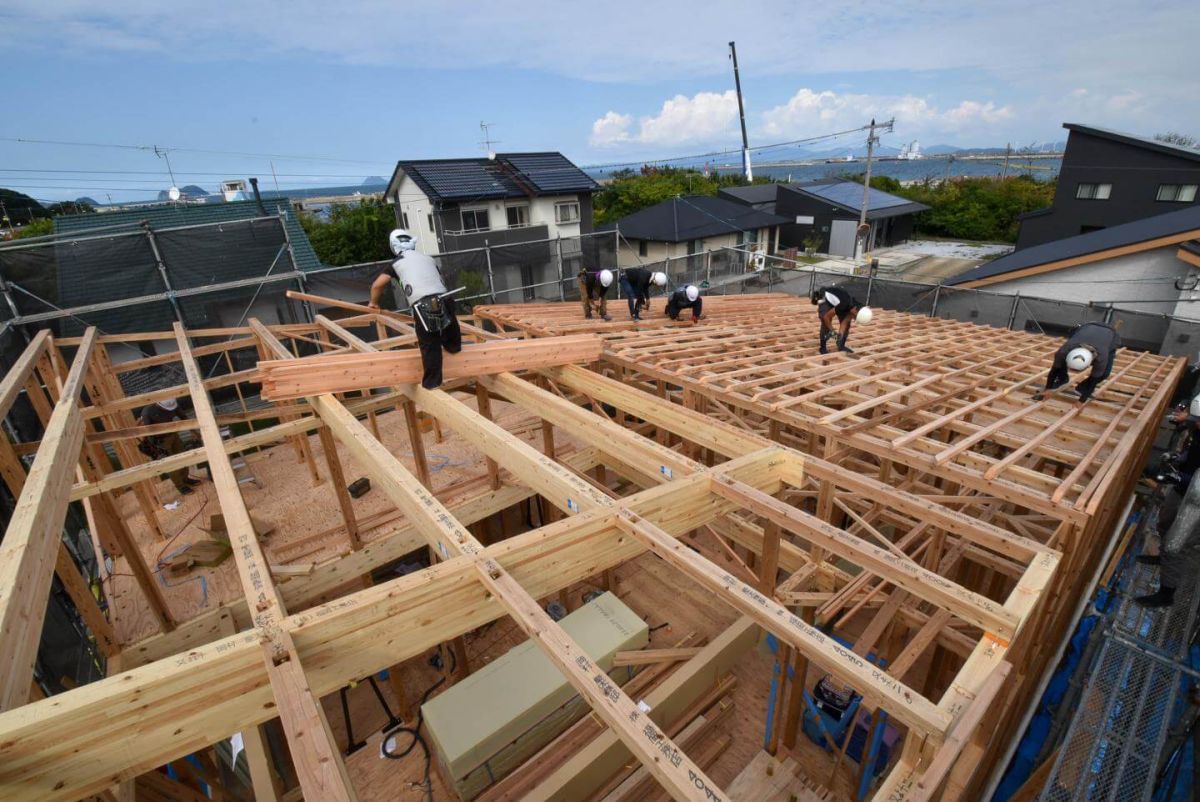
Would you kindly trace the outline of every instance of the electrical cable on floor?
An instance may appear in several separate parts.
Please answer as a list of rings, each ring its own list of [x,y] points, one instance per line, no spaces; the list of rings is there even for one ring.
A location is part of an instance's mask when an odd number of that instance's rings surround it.
[[[421,783],[415,785],[422,787],[429,802],[433,801],[433,792],[430,775],[431,765],[431,755],[428,745],[420,732],[423,721],[423,714],[422,707],[434,691],[446,681],[445,675],[425,691],[418,706],[418,713],[415,725],[411,727],[400,725],[384,733],[380,747],[381,756],[388,759],[399,760],[407,756],[419,745],[423,754],[423,778]],[[401,733],[408,733],[412,739],[406,748],[402,751],[397,752],[389,750],[388,745],[395,735]]]

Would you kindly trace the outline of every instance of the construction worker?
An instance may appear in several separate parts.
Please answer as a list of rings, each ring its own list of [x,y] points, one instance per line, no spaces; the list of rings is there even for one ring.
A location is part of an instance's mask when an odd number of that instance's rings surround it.
[[[451,354],[460,352],[462,343],[460,326],[455,313],[455,305],[432,258],[415,250],[415,239],[404,229],[394,229],[389,236],[389,244],[396,257],[389,272],[385,272],[376,278],[371,287],[370,307],[378,310],[382,295],[394,276],[399,281],[414,318],[414,327],[422,359],[423,370],[422,385],[425,389],[435,389],[442,384],[443,349]]]
[[[862,305],[848,290],[837,286],[821,287],[812,294],[811,302],[817,306],[820,323],[820,339],[819,350],[821,354],[827,354],[827,340],[836,337],[838,350],[847,353],[854,353],[846,344],[853,321],[866,325],[871,321],[873,314],[870,308]],[[836,327],[834,321],[836,317],[837,322]]]
[[[1159,608],[1174,604],[1176,589],[1186,582],[1195,582],[1200,572],[1200,483],[1193,482],[1200,466],[1200,395],[1192,399],[1189,409],[1178,409],[1171,417],[1176,426],[1187,426],[1190,438],[1186,448],[1172,460],[1175,467],[1173,480],[1159,508],[1156,527],[1160,540],[1159,555],[1138,555],[1137,561],[1143,564],[1160,566],[1160,586],[1156,593],[1135,597],[1134,601],[1147,608]]]
[[[675,290],[668,298],[666,306],[666,314],[673,320],[678,320],[683,309],[691,309],[691,321],[694,326],[698,322],[702,313],[702,299],[698,288],[694,285],[687,285]]]
[[[179,432],[168,432],[145,437],[138,444],[138,449],[152,460],[156,460],[183,452],[185,448]],[[141,411],[137,421],[140,426],[147,426],[185,420],[185,416],[181,413],[177,399],[167,398],[146,406]],[[193,492],[193,487],[200,481],[190,478],[187,466],[168,473],[170,480],[181,495],[187,495]]]
[[[665,273],[660,271],[652,272],[644,267],[626,268],[620,275],[620,287],[626,298],[631,319],[639,322],[641,309],[644,307],[646,311],[650,311],[649,295],[651,286],[664,287],[668,281]]]
[[[585,268],[578,273],[578,283],[582,306],[587,320],[592,318],[593,303],[597,305],[599,316],[606,321],[612,320],[606,310],[606,296],[614,277],[612,271],[606,269],[598,271],[592,271]]]
[[[1121,346],[1120,337],[1112,327],[1102,323],[1090,322],[1076,327],[1070,334],[1066,342],[1057,351],[1043,391],[1034,394],[1034,401],[1041,401],[1046,393],[1069,382],[1069,371],[1077,372],[1091,368],[1090,376],[1078,384],[1076,389],[1081,403],[1086,403],[1098,385],[1111,374],[1116,352]]]

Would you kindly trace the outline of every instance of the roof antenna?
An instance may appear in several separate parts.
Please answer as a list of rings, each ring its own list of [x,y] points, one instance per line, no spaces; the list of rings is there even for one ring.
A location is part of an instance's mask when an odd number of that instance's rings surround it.
[[[494,160],[497,154],[492,146],[500,141],[491,139],[489,130],[492,124],[481,121],[479,125],[484,138],[480,143],[484,148],[489,160]]]

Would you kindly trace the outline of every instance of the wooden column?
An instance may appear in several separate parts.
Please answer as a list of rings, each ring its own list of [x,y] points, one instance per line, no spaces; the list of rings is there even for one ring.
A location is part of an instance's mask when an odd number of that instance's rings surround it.
[[[362,548],[362,544],[351,498],[337,451],[336,441],[326,427],[322,426],[317,430],[324,453],[332,487],[337,500],[352,549],[356,551]]]

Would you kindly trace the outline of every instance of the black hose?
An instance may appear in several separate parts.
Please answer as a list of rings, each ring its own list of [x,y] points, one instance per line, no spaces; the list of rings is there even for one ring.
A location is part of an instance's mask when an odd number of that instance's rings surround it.
[[[397,726],[383,733],[383,739],[381,745],[381,752],[382,756],[389,759],[398,760],[405,758],[419,745],[423,754],[423,778],[421,784],[425,791],[427,799],[432,802],[433,796],[430,774],[431,766],[431,754],[428,746],[420,732],[423,721],[423,712],[422,707],[433,692],[445,682],[446,677],[444,676],[425,691],[418,706],[418,714],[416,723],[413,727]],[[387,745],[390,738],[400,733],[408,733],[412,739],[403,751],[393,752],[388,750]]]

